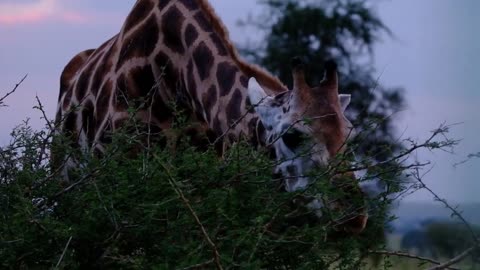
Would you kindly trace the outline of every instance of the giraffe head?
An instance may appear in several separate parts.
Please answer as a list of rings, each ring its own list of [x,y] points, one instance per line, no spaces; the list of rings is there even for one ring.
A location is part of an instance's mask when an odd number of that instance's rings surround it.
[[[343,114],[350,101],[350,95],[342,95],[338,93],[338,81],[336,63],[327,61],[324,78],[317,87],[311,87],[306,83],[301,60],[293,60],[293,89],[274,96],[268,96],[262,87],[257,82],[255,78],[251,78],[249,82],[249,97],[266,130],[266,144],[274,150],[277,161],[276,174],[282,175],[286,192],[291,192],[304,189],[312,182],[307,173],[314,169],[328,166],[329,161],[338,154],[345,151],[345,143],[353,130],[352,125]],[[324,206],[335,209],[350,208],[361,209],[343,221],[339,222],[345,230],[352,232],[359,232],[364,229],[367,219],[364,205],[354,206],[344,200],[329,203],[319,200],[314,200],[308,206],[313,209],[317,215],[321,216],[321,210]],[[332,182],[346,193],[358,197],[363,195],[356,182],[354,173],[333,176]],[[340,179],[344,179],[349,178],[348,184],[342,184]]]

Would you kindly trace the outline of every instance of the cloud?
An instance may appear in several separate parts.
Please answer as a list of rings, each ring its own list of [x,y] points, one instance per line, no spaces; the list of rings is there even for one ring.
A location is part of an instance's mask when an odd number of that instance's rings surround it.
[[[60,0],[37,0],[26,3],[22,3],[21,1],[0,3],[0,25],[8,25],[29,24],[50,21],[58,21],[70,23],[84,23],[90,21],[87,15],[72,11],[66,10],[62,5]]]

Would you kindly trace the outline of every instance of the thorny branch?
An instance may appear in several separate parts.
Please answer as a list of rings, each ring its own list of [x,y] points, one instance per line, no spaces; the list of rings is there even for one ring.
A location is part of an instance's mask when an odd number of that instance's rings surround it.
[[[434,196],[435,201],[437,201],[441,203],[452,212],[452,215],[458,218],[464,225],[468,230],[476,244],[476,245],[480,245],[480,241],[478,237],[470,225],[456,208],[451,206],[446,200],[442,198],[438,195],[430,188],[425,184],[420,173],[419,168],[417,168],[414,173],[413,176],[418,183],[419,181],[420,187],[426,190],[431,194]]]
[[[433,196],[435,201],[441,202],[444,206],[452,212],[452,216],[457,217],[467,229],[475,243],[474,245],[468,248],[455,257],[443,263],[438,262],[428,258],[416,256],[407,253],[387,251],[373,251],[373,253],[379,254],[399,256],[417,259],[430,262],[437,265],[427,269],[429,270],[446,269],[458,269],[451,266],[461,261],[473,252],[480,248],[480,240],[474,231],[471,226],[457,209],[458,208],[452,206],[429,187],[424,182],[423,178],[430,170],[423,174],[420,173],[420,167],[414,167],[412,176],[419,184],[419,189],[425,189]],[[442,124],[439,128],[433,131],[431,136],[425,143],[418,145],[414,144],[413,148],[424,147],[428,149],[441,149],[445,147],[451,147],[459,141],[449,140],[445,135],[448,132],[449,126]],[[437,142],[433,142],[433,139],[439,135],[444,135],[445,141],[439,143]],[[409,149],[404,153],[410,153],[415,150]]]
[[[461,261],[470,254],[480,248],[480,241],[478,237],[474,231],[471,226],[457,209],[457,208],[450,205],[446,200],[442,198],[424,183],[423,178],[424,175],[420,174],[419,168],[417,168],[413,175],[414,179],[419,182],[421,188],[427,190],[430,194],[434,196],[434,200],[441,203],[448,209],[452,212],[452,216],[457,217],[467,229],[471,235],[472,239],[474,240],[475,244],[448,261],[435,267],[429,268],[429,270],[438,269],[446,269],[450,266]]]
[[[336,171],[336,173],[343,173],[355,171],[360,171],[368,169],[377,166],[391,163],[399,160],[403,158],[408,156],[417,150],[423,148],[431,150],[436,149],[442,149],[446,147],[452,147],[456,145],[459,141],[449,139],[439,142],[433,140],[439,136],[446,134],[451,126],[442,124],[439,128],[432,131],[432,135],[424,142],[420,144],[414,143],[416,142],[411,142],[412,146],[406,150],[390,158],[390,159],[373,164],[361,165],[348,168],[342,171]]]
[[[52,125],[46,114],[44,107],[39,98],[37,94],[36,97],[37,104],[34,108],[39,110],[42,114],[42,116],[45,121],[48,128],[48,132],[44,138],[40,146],[39,157],[38,155],[37,162],[37,169],[41,164],[44,159],[44,157],[46,154],[49,140],[51,139],[55,131],[55,129]]]
[[[444,263],[430,268],[428,270],[450,269],[452,268],[450,266],[457,263],[461,261],[466,257],[476,250],[476,249],[480,248],[478,245],[474,247],[471,247],[467,249],[455,257]]]
[[[472,153],[467,156],[466,159],[463,160],[454,164],[453,165],[454,169],[455,168],[458,166],[466,163],[472,159],[476,158],[480,158],[480,152],[476,152],[478,153]]]
[[[28,74],[26,74],[14,87],[11,91],[7,92],[4,96],[0,97],[0,107],[5,107],[8,106],[4,104],[4,100],[9,96],[15,92],[18,88],[24,81],[27,78]]]
[[[409,253],[395,251],[379,250],[372,250],[367,252],[370,254],[374,254],[390,256],[404,257],[407,258],[419,260],[425,262],[431,263],[437,265],[441,265],[441,263],[437,261],[430,258],[419,256],[414,255]],[[459,270],[459,268],[451,267],[445,266],[447,267],[441,268],[437,268],[440,269],[446,269]]]
[[[67,242],[63,251],[60,258],[57,263],[54,269],[58,269],[65,255],[68,248],[73,237],[71,235]]]

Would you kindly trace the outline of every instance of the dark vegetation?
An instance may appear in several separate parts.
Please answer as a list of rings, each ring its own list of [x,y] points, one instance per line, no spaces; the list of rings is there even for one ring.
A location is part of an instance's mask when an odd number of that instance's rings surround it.
[[[442,257],[451,258],[475,244],[470,231],[462,224],[449,221],[433,221],[425,224],[420,228],[409,231],[402,237],[401,248],[406,251],[413,251],[422,256],[430,256],[436,259]],[[480,253],[476,252],[472,253],[472,258],[476,263],[480,263]],[[480,235],[480,226],[472,226],[472,229],[476,235]]]
[[[441,126],[422,142],[394,140],[395,131],[389,116],[401,107],[403,99],[398,89],[389,89],[378,85],[371,64],[363,62],[364,53],[370,53],[380,34],[389,32],[364,1],[264,1],[266,15],[261,25],[267,31],[265,47],[248,49],[255,60],[288,82],[290,70],[286,70],[292,56],[302,55],[310,65],[309,79],[314,84],[321,79],[320,66],[326,59],[333,58],[338,62],[342,73],[342,92],[353,93],[353,105],[348,117],[355,120],[359,134],[347,147],[352,150],[332,160],[329,167],[309,173],[316,181],[304,191],[293,193],[280,192],[271,174],[274,163],[263,150],[254,149],[244,142],[235,143],[220,160],[213,148],[202,150],[192,147],[187,138],[180,136],[172,147],[162,148],[142,144],[146,135],[131,131],[142,130],[134,120],[112,136],[112,141],[103,157],[98,157],[70,149],[67,138],[55,137],[55,146],[51,145],[56,123],[48,121],[40,102],[37,106],[46,122],[45,130],[32,130],[26,121],[11,132],[11,143],[0,148],[0,267],[10,269],[96,269],[325,269],[330,268],[359,269],[366,265],[371,254],[404,256],[385,250],[383,232],[392,218],[388,213],[390,203],[400,196],[415,189],[424,188],[421,170],[427,163],[410,162],[408,158],[416,150],[422,148],[433,150],[451,147],[457,142],[446,138],[449,126]],[[315,220],[307,209],[295,203],[301,197],[311,197],[321,194],[332,201],[345,195],[333,188],[329,180],[331,176],[344,171],[365,171],[360,181],[379,180],[383,192],[370,198],[370,219],[366,231],[359,235],[345,236],[335,225],[337,220],[348,213],[326,211],[323,220]],[[71,155],[81,162],[70,183],[62,182],[59,171],[50,165],[51,148],[59,155]],[[175,130],[179,135],[189,124],[178,110]],[[478,240],[465,222],[471,241],[464,247],[472,249],[463,258],[473,252]],[[461,214],[451,207],[452,212],[461,220]],[[442,264],[429,259],[430,266]],[[353,158],[352,151],[358,152],[357,160]],[[386,258],[384,268],[390,268]],[[352,164],[345,168],[345,160]]]
[[[334,200],[345,195],[330,184],[329,179],[339,171],[350,170],[363,166],[376,167],[366,161],[353,162],[353,167],[344,167],[345,155],[332,160],[331,167],[311,172],[316,181],[306,190],[294,193],[279,192],[279,181],[272,181],[271,172],[274,163],[264,151],[258,151],[242,141],[228,150],[223,159],[219,159],[213,147],[203,152],[191,146],[187,137],[180,137],[175,147],[159,148],[142,144],[145,134],[133,132],[141,129],[133,119],[123,130],[112,134],[112,143],[103,157],[98,158],[70,148],[67,140],[56,136],[54,148],[56,153],[75,156],[82,162],[69,183],[62,182],[61,177],[49,164],[52,130],[50,121],[44,130],[33,131],[26,121],[12,132],[12,143],[1,148],[0,170],[2,178],[0,182],[1,223],[0,228],[0,255],[2,267],[14,269],[49,268],[81,269],[86,268],[130,269],[237,268],[244,269],[324,269],[330,266],[345,269],[357,269],[365,264],[370,251],[384,248],[383,238],[379,236],[388,217],[386,211],[390,201],[383,196],[371,198],[372,211],[377,214],[383,211],[384,215],[373,216],[366,231],[356,236],[346,235],[335,226],[338,220],[349,213],[326,211],[322,220],[316,220],[310,211],[294,202],[300,198],[321,194],[326,198]],[[396,156],[390,165],[401,173],[420,168],[421,164],[399,165],[400,156]],[[447,146],[449,142],[432,141],[421,144],[430,149]],[[179,113],[177,127],[180,131],[185,124]],[[376,176],[368,173],[363,179]],[[132,148],[138,153],[132,157]]]

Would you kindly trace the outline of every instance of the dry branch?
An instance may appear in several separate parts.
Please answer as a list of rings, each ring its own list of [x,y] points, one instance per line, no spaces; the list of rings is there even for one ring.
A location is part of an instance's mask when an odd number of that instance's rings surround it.
[[[28,75],[27,73],[14,87],[11,91],[7,92],[4,96],[0,97],[0,107],[3,107],[8,106],[4,104],[4,100],[9,96],[14,93],[27,77]]]
[[[370,251],[367,253],[372,254],[391,256],[401,257],[419,260],[420,261],[426,262],[437,265],[441,265],[442,264],[438,261],[434,260],[430,258],[418,256],[409,253],[403,252],[394,251],[380,250],[376,250],[374,251]],[[450,265],[440,269],[448,269],[459,270],[459,268],[449,267]]]
[[[478,246],[474,246],[476,247],[471,247],[467,249],[455,257],[444,263],[430,268],[427,269],[429,270],[450,269],[451,269],[450,266],[459,262],[469,255],[474,251],[480,247]]]
[[[59,269],[58,268],[60,265],[65,255],[68,248],[73,237],[71,235],[67,242],[63,251],[60,258],[57,263],[55,267],[55,269]]]

